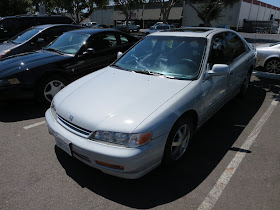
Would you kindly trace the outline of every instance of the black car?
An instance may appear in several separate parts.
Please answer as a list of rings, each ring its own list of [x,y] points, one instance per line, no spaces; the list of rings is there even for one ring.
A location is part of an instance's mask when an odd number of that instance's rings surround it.
[[[32,27],[23,32],[20,33],[7,41],[3,42],[0,46],[0,59],[16,54],[22,53],[25,52],[35,51],[47,46],[48,44],[58,37],[63,33],[71,30],[84,28],[83,27],[78,25],[64,24],[54,24],[50,25],[44,25]]]
[[[65,16],[59,15],[17,15],[19,16],[14,16],[0,17],[0,42],[2,42],[29,28],[33,26],[39,25],[50,24],[71,24],[75,22],[70,18]]]
[[[60,36],[52,43],[42,50],[13,56],[7,58],[0,61],[0,99],[15,98],[21,97],[34,96],[40,103],[49,104],[56,93],[66,85],[72,81],[91,72],[95,71],[112,63],[117,57],[117,53],[120,51],[124,52],[134,44],[138,39],[130,35],[111,29],[82,29],[67,32]]]

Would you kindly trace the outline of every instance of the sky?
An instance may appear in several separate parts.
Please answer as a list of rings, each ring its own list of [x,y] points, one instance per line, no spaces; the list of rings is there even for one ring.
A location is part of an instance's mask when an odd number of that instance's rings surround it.
[[[265,3],[267,3],[275,6],[280,7],[280,0],[259,0]]]

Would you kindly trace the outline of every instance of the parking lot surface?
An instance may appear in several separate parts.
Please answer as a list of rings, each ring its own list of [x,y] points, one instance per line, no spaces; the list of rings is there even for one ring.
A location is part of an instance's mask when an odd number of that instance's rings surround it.
[[[160,167],[149,174],[137,180],[126,180],[110,176],[90,167],[71,157],[55,146],[55,141],[48,133],[44,117],[46,109],[29,101],[13,101],[0,104],[0,143],[1,170],[0,183],[0,209],[125,209],[130,208],[185,209],[280,209],[280,157],[279,148],[280,124],[279,120],[280,112],[279,98],[280,80],[256,76],[252,76],[251,82],[246,99],[233,99],[218,112],[199,130],[185,156],[176,166],[170,168]]]

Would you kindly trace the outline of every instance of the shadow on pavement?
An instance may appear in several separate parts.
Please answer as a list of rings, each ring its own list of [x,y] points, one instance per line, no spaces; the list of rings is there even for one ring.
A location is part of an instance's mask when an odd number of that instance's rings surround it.
[[[44,107],[41,105],[35,103],[31,100],[11,100],[13,101],[1,102],[0,103],[0,122],[13,122],[38,118],[43,117],[48,107]]]
[[[110,200],[128,207],[145,209],[155,207],[179,199],[192,191],[203,182],[219,163],[229,150],[233,152],[238,149],[231,147],[234,143],[261,106],[266,96],[266,92],[259,83],[249,86],[247,97],[243,100],[235,99],[229,102],[204,125],[199,130],[186,154],[180,162],[172,168],[168,168],[161,166],[147,175],[137,180],[127,180],[114,177],[103,173],[86,165],[71,157],[55,146],[55,150],[58,160],[69,176],[78,183],[81,187],[86,188],[97,194]],[[243,152],[251,153],[248,150]]]

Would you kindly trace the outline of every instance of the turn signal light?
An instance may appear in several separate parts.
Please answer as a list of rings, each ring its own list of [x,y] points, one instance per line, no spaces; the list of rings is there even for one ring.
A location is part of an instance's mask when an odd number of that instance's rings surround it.
[[[96,160],[96,163],[99,165],[114,169],[124,170],[124,166],[116,165],[111,164]]]

